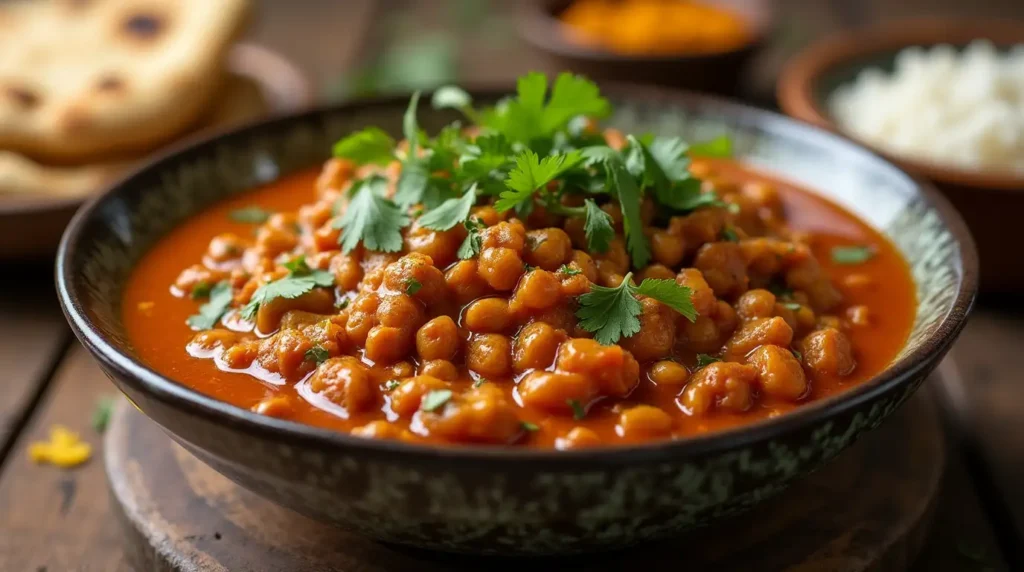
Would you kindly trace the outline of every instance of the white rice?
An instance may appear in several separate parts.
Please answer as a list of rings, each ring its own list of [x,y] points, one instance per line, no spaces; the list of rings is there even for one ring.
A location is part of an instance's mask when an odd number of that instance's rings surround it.
[[[975,41],[960,53],[950,45],[939,45],[928,50],[918,47],[905,48],[896,56],[894,73],[888,74],[876,68],[864,69],[854,82],[837,89],[829,101],[830,111],[843,131],[891,153],[934,163],[977,170],[1024,172],[1024,45],[1018,45],[1003,55],[988,41]]]

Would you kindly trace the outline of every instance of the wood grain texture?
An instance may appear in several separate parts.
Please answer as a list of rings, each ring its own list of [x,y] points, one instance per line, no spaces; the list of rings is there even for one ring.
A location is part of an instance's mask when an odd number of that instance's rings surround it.
[[[94,405],[100,396],[114,394],[115,390],[84,349],[76,344],[58,369],[36,413],[21,435],[6,462],[0,483],[0,523],[4,524],[0,538],[0,571],[31,571],[44,569],[50,571],[90,570],[112,572],[127,569],[121,555],[121,538],[110,511],[100,451],[101,437],[89,426]],[[32,464],[26,456],[29,443],[47,440],[49,429],[53,424],[62,424],[77,432],[94,447],[93,459],[85,465],[71,470],[63,470],[47,465]]]
[[[905,570],[923,545],[942,474],[945,446],[938,417],[927,395],[919,395],[879,431],[869,435],[838,460],[751,513],[712,528],[669,541],[605,555],[531,560],[532,570],[563,570],[568,562],[592,570],[634,570],[677,562],[691,569],[824,570]],[[171,441],[159,428],[136,410],[122,406],[105,440],[106,468],[129,540],[128,555],[137,568],[161,570],[296,570],[385,572],[398,570],[455,571],[518,565],[516,561],[447,556],[386,546],[325,526],[264,500],[228,481]]]
[[[0,346],[0,446],[0,452],[7,450],[16,431],[26,418],[29,408],[37,398],[47,380],[48,376],[70,339],[70,331],[56,303],[56,296],[52,288],[52,271],[49,265],[23,265],[4,268],[4,276],[19,276],[20,280],[3,280],[0,286]]]

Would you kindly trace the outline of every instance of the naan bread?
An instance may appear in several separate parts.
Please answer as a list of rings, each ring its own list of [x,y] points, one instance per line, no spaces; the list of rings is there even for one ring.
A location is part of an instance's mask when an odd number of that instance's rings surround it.
[[[0,3],[0,149],[17,152],[52,162],[79,163],[126,153],[138,154],[173,138],[195,123],[209,107],[221,84],[226,53],[243,27],[248,13],[248,0],[41,0]]]
[[[79,166],[57,166],[41,164],[17,153],[0,150],[0,196],[34,194],[55,196],[78,197],[94,193],[123,174],[130,168],[144,159],[144,155],[130,156]],[[198,129],[227,127],[257,118],[265,114],[269,107],[259,84],[250,78],[229,74],[224,90],[203,117]]]

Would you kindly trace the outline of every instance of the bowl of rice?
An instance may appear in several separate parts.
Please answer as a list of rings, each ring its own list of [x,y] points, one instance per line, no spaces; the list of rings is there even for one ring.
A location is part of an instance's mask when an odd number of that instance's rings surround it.
[[[997,21],[930,20],[905,22],[886,27],[845,32],[812,45],[788,62],[780,78],[777,93],[781,108],[791,116],[836,131],[874,149],[918,176],[931,179],[951,200],[969,224],[981,254],[981,287],[988,292],[1011,291],[1024,287],[1024,269],[1009,243],[1018,239],[1014,231],[1024,213],[1024,23]]]

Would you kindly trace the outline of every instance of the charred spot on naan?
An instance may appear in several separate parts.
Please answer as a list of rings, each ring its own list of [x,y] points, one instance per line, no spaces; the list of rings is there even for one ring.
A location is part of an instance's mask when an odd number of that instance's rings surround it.
[[[161,37],[165,35],[166,30],[170,28],[169,16],[158,14],[154,12],[139,11],[141,12],[129,12],[123,19],[120,28],[126,37],[135,41],[150,43],[154,43]]]
[[[41,98],[39,94],[27,87],[11,85],[4,88],[4,92],[9,99],[13,101],[22,109],[27,111],[35,108],[41,103]]]

